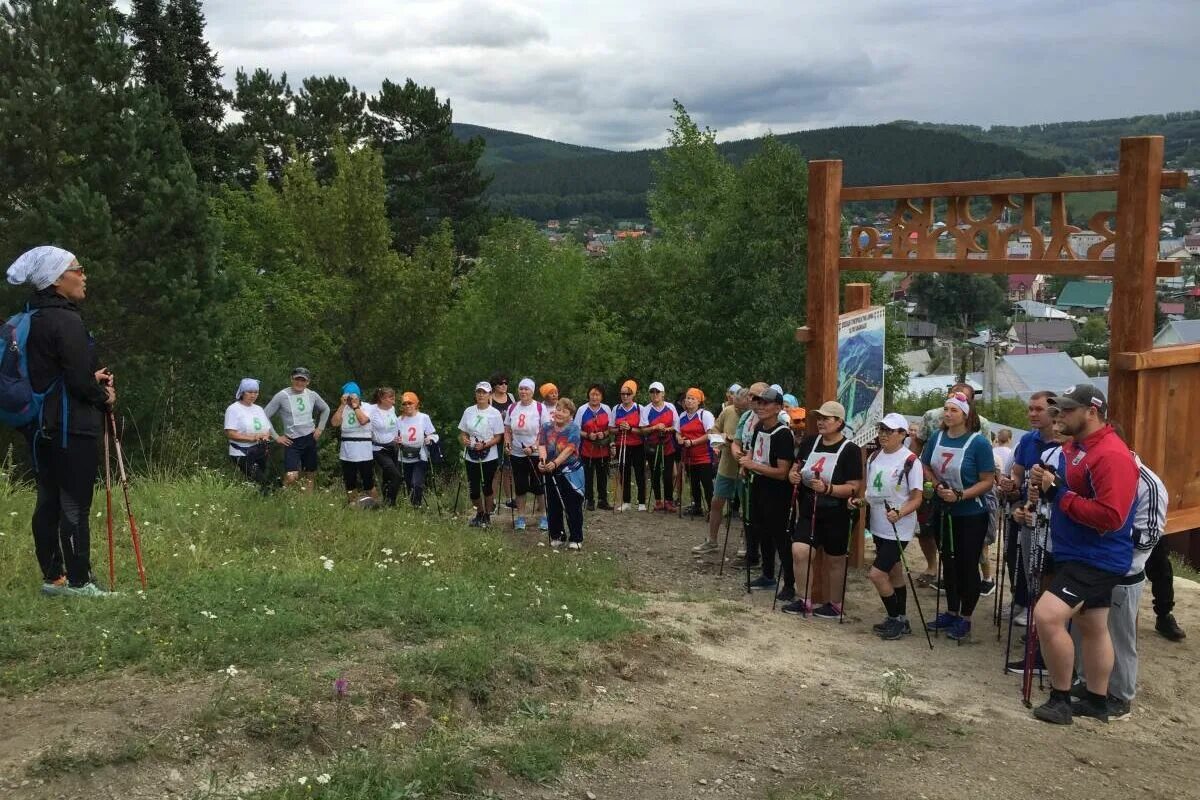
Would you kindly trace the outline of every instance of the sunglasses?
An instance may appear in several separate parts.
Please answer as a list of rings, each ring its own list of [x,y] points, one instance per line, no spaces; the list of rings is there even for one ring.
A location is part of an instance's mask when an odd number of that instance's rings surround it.
[[[656,389],[653,389],[649,390],[652,394],[656,393],[660,394],[664,391],[662,390]]]
[[[65,272],[77,272],[81,274],[81,275],[85,274],[85,268],[81,265],[76,265],[66,269]]]
[[[633,392],[623,391],[619,393],[622,396],[632,396]]]
[[[892,429],[885,426],[881,425],[876,428],[879,435],[886,435],[903,433],[907,435],[907,431],[902,429]]]

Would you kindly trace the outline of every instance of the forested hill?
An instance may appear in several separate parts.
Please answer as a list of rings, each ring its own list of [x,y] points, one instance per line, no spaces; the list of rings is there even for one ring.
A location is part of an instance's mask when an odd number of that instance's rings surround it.
[[[527,163],[546,160],[571,159],[611,152],[603,149],[563,143],[514,132],[463,123],[452,123],[452,130],[457,137],[463,140],[478,136],[484,139],[486,148],[479,164],[487,172],[503,165]]]
[[[959,133],[978,140],[1017,147],[1031,154],[1061,160],[1071,169],[1088,172],[1116,170],[1120,137],[1152,134],[1165,136],[1165,158],[1168,166],[1191,167],[1200,165],[1200,110],[1114,119],[1063,122],[1022,126],[995,126],[988,128],[966,125],[953,125],[900,121],[895,123],[917,129]]]
[[[1066,169],[1060,159],[1035,157],[1015,148],[983,141],[951,131],[923,129],[901,123],[812,130],[781,135],[776,138],[797,148],[807,159],[838,158],[845,160],[845,185],[866,185],[1005,177],[1057,175]],[[645,218],[646,194],[651,182],[651,161],[660,150],[642,150],[508,164],[496,167],[487,196],[493,207],[537,220],[593,213],[608,218]],[[761,138],[722,143],[719,148],[733,163],[740,163],[761,148]]]

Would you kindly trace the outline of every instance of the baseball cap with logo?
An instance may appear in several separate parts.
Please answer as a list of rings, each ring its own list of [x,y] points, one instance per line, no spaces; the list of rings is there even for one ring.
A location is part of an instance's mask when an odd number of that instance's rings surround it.
[[[1101,418],[1106,418],[1108,409],[1106,397],[1098,388],[1091,384],[1079,384],[1070,387],[1055,397],[1047,399],[1047,403],[1064,411],[1087,406],[1094,407]]]
[[[907,420],[901,415],[895,412],[891,412],[883,417],[880,421],[879,425],[894,431],[907,431],[908,427]]]

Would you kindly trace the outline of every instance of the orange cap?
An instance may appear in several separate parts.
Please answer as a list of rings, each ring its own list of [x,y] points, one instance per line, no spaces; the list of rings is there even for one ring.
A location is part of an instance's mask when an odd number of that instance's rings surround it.
[[[705,395],[699,388],[691,387],[686,392],[685,396],[695,398],[702,405],[705,401]]]
[[[557,394],[559,389],[552,383],[547,382],[541,385],[539,389],[539,393],[541,397],[545,398],[551,391]]]
[[[415,406],[419,405],[419,399],[417,395],[413,392],[409,391],[405,391],[401,397],[402,402],[411,402]]]
[[[638,389],[638,384],[634,380],[630,379],[631,380],[627,380],[622,384],[621,389],[624,390],[628,389],[636,396]]]
[[[801,426],[806,424],[806,409],[802,407],[793,407],[786,410],[789,418],[789,425],[794,426]]]

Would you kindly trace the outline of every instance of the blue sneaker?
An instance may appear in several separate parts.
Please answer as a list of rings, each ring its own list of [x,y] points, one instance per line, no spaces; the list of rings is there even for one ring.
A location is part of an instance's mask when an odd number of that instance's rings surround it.
[[[527,526],[526,520],[523,516],[521,517],[517,517],[514,523],[514,530],[521,531],[526,530]]]
[[[548,529],[548,520],[547,516],[543,515],[539,521],[539,529],[544,531]]]
[[[948,630],[953,627],[958,617],[947,612],[940,612],[933,621],[929,622],[926,626],[927,630],[936,632],[939,631]]]
[[[961,617],[956,617],[952,625],[946,631],[947,638],[960,641],[963,640],[969,640],[971,629],[971,620]]]

